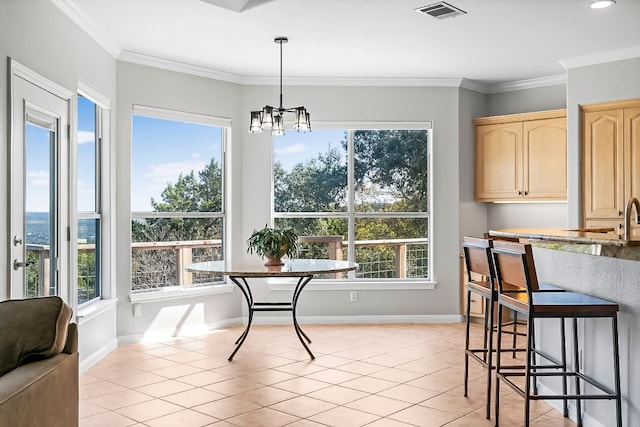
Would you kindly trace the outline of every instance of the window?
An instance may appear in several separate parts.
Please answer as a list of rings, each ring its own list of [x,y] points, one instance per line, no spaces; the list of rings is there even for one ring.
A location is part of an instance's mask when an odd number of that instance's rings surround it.
[[[101,271],[102,267],[101,246],[102,226],[101,203],[101,156],[102,132],[104,120],[104,109],[87,97],[78,94],[78,107],[77,162],[76,166],[77,174],[76,188],[77,194],[77,220],[76,224],[77,242],[77,296],[79,305],[101,298]]]
[[[136,293],[170,287],[186,287],[220,282],[222,277],[185,272],[184,266],[193,262],[223,259],[224,201],[224,146],[230,124],[228,120],[195,114],[138,106],[134,106],[132,121],[131,221],[131,290]]]
[[[429,258],[429,184],[430,171],[429,162],[430,130],[425,126],[421,129],[315,130],[309,133],[290,132],[284,136],[274,138],[273,178],[274,182],[274,221],[277,226],[292,226],[302,238],[298,257],[308,258],[348,259],[359,263],[360,268],[350,276],[342,275],[336,278],[390,281],[414,279],[424,281],[430,279]]]

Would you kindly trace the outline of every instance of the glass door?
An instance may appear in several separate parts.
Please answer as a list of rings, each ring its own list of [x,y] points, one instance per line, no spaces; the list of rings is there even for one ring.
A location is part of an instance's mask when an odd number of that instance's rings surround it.
[[[67,160],[62,148],[68,147],[68,120],[69,102],[20,77],[12,76],[12,116],[10,196],[10,217],[11,279],[10,298],[28,298],[52,295],[58,295],[67,300],[68,286],[61,287],[62,264],[66,258],[63,250],[62,231],[67,229],[65,218],[68,211],[61,189],[65,179],[60,172]]]

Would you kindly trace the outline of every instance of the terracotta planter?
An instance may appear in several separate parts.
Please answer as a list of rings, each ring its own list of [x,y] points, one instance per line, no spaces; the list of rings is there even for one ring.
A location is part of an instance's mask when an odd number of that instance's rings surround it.
[[[268,266],[280,266],[284,265],[280,257],[268,256],[266,256],[267,260],[267,262],[263,265]]]

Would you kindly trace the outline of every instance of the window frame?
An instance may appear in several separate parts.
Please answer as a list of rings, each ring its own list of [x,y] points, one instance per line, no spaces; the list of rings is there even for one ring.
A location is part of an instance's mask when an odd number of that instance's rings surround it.
[[[355,271],[349,272],[347,279],[315,279],[307,286],[307,290],[395,290],[434,289],[436,284],[434,280],[433,243],[433,166],[433,129],[431,121],[418,122],[315,122],[314,129],[322,130],[343,130],[348,132],[347,161],[347,210],[343,212],[275,212],[274,155],[275,144],[277,136],[271,136],[271,224],[277,219],[286,218],[346,218],[348,222],[348,251],[350,261],[355,251],[355,220],[359,218],[426,218],[429,234],[427,243],[428,249],[428,278],[385,279],[355,278]],[[393,212],[389,213],[356,211],[354,205],[355,199],[354,172],[355,157],[353,140],[355,131],[360,130],[427,130],[428,144],[428,204],[426,212]],[[292,289],[293,284],[280,280],[269,280],[269,289],[274,291]]]
[[[70,281],[73,285],[72,293],[74,304],[77,308],[77,320],[80,324],[103,312],[116,302],[115,295],[115,285],[111,279],[115,274],[114,267],[115,255],[111,233],[116,228],[113,220],[104,220],[113,217],[112,213],[114,206],[111,202],[111,192],[114,177],[111,171],[111,153],[112,147],[110,142],[111,128],[111,101],[106,95],[83,80],[78,80],[77,95],[74,98],[74,109],[76,113],[73,127],[75,132],[72,136],[72,155],[70,162],[73,173],[71,179],[73,207],[69,230],[71,259],[70,272]],[[78,132],[77,114],[78,110],[78,96],[82,96],[95,104],[96,112],[96,177],[95,212],[79,212],[77,203],[78,193],[77,185],[78,181],[78,142],[77,138]],[[95,230],[100,237],[96,243],[96,280],[100,295],[87,301],[79,303],[78,298],[78,223],[79,219],[99,219],[99,229]]]
[[[222,238],[221,249],[223,254],[229,253],[229,243],[225,238],[228,225],[227,203],[228,146],[231,136],[231,119],[209,115],[134,104],[131,113],[131,121],[136,116],[220,127],[221,131],[221,137],[220,166],[222,170],[221,178],[222,182],[221,189],[222,193],[221,210],[217,212],[183,212],[171,211],[165,212],[143,211],[135,211],[130,209],[129,230],[129,242],[133,242],[131,234],[131,224],[134,219],[183,218],[219,218],[222,222]],[[129,282],[130,290],[129,298],[132,303],[139,303],[202,295],[206,295],[233,292],[233,285],[227,284],[225,280],[184,287],[178,284],[171,286],[158,287],[139,292],[134,292],[131,273]],[[131,147],[133,150],[133,124],[132,131]]]

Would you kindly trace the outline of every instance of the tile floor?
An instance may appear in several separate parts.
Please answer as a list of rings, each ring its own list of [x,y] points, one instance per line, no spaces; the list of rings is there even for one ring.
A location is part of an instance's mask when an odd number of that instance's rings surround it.
[[[203,336],[176,337],[170,340],[122,345],[83,375],[80,380],[80,427],[149,426],[153,427],[230,426],[365,426],[492,426],[494,422],[484,419],[485,373],[475,361],[470,363],[470,397],[463,398],[464,324],[378,324],[373,325],[302,325],[313,342],[310,347],[317,357],[311,361],[290,326],[254,326],[245,343],[231,363],[226,360],[243,328],[239,327],[214,332]],[[501,407],[501,426],[522,426],[523,399],[504,386]],[[532,405],[532,427],[575,426],[545,402],[537,401]]]

